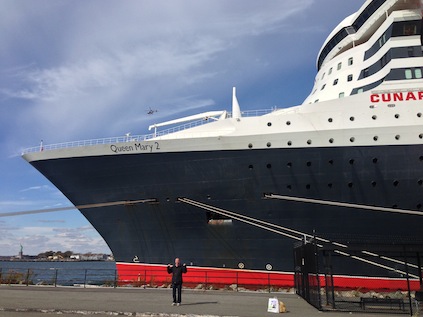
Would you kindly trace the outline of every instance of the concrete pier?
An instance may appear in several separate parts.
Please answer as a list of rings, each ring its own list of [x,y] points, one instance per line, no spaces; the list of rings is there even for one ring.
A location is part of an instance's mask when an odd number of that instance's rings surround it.
[[[0,285],[0,316],[17,317],[46,317],[59,315],[63,317],[92,316],[98,317],[115,316],[162,317],[176,317],[180,316],[191,317],[222,317],[237,316],[242,317],[275,316],[279,314],[267,312],[268,298],[276,297],[285,303],[288,311],[285,315],[292,317],[303,316],[313,317],[320,316],[338,317],[355,316],[376,316],[372,314],[327,312],[320,312],[296,295],[288,293],[270,293],[217,291],[183,290],[181,306],[172,306],[171,289],[114,288],[91,288],[36,286]],[[398,316],[397,314],[389,315],[384,314],[384,316]]]

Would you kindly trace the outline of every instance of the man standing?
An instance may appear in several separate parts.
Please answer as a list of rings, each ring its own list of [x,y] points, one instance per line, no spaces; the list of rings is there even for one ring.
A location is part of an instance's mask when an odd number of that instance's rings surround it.
[[[180,306],[181,302],[181,296],[182,284],[183,280],[182,278],[182,274],[187,272],[187,269],[185,264],[184,263],[181,267],[180,263],[180,259],[176,257],[174,265],[168,264],[167,269],[167,271],[170,275],[172,272],[172,289],[173,301],[172,305],[174,306],[175,305]],[[176,297],[176,293],[177,291],[177,295]]]

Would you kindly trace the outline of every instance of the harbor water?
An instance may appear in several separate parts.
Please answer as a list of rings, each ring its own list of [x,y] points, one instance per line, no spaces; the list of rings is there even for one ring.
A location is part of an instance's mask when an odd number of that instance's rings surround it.
[[[116,269],[115,262],[109,261],[54,262],[24,261],[0,261],[0,281],[4,284],[17,284],[40,285],[60,285],[64,286],[83,285],[91,285],[114,286],[116,275]]]

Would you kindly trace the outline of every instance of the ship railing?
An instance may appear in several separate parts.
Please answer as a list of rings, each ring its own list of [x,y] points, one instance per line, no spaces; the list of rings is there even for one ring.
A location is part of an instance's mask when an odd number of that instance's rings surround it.
[[[130,135],[129,133],[123,136],[112,137],[93,139],[65,142],[53,144],[44,144],[42,143],[38,146],[27,148],[22,151],[22,154],[44,151],[91,146],[100,145],[104,145],[128,142],[139,142],[148,140],[186,130],[209,123],[214,121],[210,119],[200,119],[163,130],[157,130],[153,133],[142,135]],[[276,108],[271,109],[242,111],[241,113],[243,117],[254,117],[264,115],[276,110]],[[227,118],[231,118],[231,113],[227,112]]]

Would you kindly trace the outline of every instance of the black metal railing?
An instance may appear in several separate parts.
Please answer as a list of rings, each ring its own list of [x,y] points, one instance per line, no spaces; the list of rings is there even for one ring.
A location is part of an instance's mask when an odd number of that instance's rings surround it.
[[[26,286],[33,285],[68,286],[86,287],[88,286],[111,287],[169,287],[171,283],[171,277],[166,271],[148,270],[127,271],[122,275],[119,276],[117,269],[80,269],[58,268],[0,268],[0,284],[13,285],[17,284]],[[184,287],[208,290],[221,289],[237,291],[248,290],[257,290],[270,292],[291,290],[293,281],[286,277],[278,277],[271,273],[261,273],[260,277],[247,276],[242,272],[234,272],[218,274],[205,271],[206,272],[190,272],[184,280]]]

